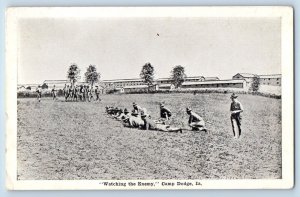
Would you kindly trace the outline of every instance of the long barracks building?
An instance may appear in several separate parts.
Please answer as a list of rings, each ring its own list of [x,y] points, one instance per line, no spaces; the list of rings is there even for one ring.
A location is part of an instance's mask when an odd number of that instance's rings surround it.
[[[281,74],[263,75],[258,75],[246,73],[237,73],[230,79],[225,80],[221,80],[217,77],[208,77],[200,76],[186,77],[180,89],[188,89],[192,90],[201,89],[234,89],[244,91],[248,91],[254,78],[258,76],[261,87],[262,86],[273,88],[281,86]],[[130,79],[101,80],[98,84],[94,84],[99,86],[103,93],[108,92],[112,90],[123,93],[132,92],[149,88],[140,78],[134,78]],[[159,78],[154,81],[152,88],[150,89],[155,90],[171,90],[175,88],[172,82],[173,82],[171,78]],[[62,89],[65,84],[71,84],[66,80],[46,80],[41,84],[45,87],[52,88],[55,84],[58,89]],[[18,85],[18,90],[28,88],[28,84],[24,85]],[[87,83],[83,82],[77,82],[77,85],[88,85]],[[32,88],[36,89],[36,83],[33,87]]]

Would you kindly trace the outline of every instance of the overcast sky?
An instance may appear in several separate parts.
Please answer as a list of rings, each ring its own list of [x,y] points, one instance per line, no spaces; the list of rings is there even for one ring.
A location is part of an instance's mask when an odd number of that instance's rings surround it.
[[[204,76],[208,77],[217,76],[222,79],[229,79],[235,74],[241,72],[260,74],[276,74],[281,73],[281,55],[280,19],[272,18],[162,18],[107,18],[97,19],[93,18],[85,19],[39,19],[22,19],[19,24],[20,29],[18,67],[18,84],[35,83],[41,83],[45,80],[65,79],[68,68],[71,63],[75,63],[80,67],[82,79],[89,64],[97,65],[97,69],[101,74],[101,79],[138,78],[141,68],[146,62],[150,62],[155,68],[155,77],[169,77],[171,69],[178,64],[185,67],[187,76]]]

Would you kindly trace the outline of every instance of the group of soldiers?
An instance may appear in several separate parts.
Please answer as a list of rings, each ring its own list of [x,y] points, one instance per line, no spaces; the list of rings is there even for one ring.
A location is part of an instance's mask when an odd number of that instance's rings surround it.
[[[123,109],[116,107],[106,106],[106,113],[115,119],[123,122],[124,126],[133,128],[137,128],[147,130],[154,130],[170,132],[178,132],[182,133],[183,128],[174,127],[167,124],[172,116],[172,112],[162,103],[160,103],[160,117],[157,121],[152,119],[150,114],[148,114],[146,108],[141,107],[135,103],[133,103],[133,109],[130,113],[127,109]],[[192,130],[203,131],[207,132],[203,118],[194,112],[189,108],[187,108],[186,111],[189,117],[188,123]]]
[[[66,83],[63,89],[63,93],[65,98],[66,103],[68,101],[87,101],[89,102],[93,100],[96,101],[101,101],[100,96],[100,90],[98,86],[94,86],[96,87],[94,90],[93,86],[83,85],[66,85]],[[53,100],[57,99],[57,90],[55,86],[56,85],[54,85],[51,92],[52,92]]]
[[[119,120],[123,122],[125,126],[149,130],[155,130],[177,132],[182,132],[182,128],[172,127],[167,124],[172,115],[171,111],[165,107],[163,103],[160,104],[160,120],[152,120],[146,109],[141,107],[135,103],[133,103],[133,109],[131,113],[126,109],[120,109],[116,107],[112,107],[106,106],[106,113],[115,119]],[[65,101],[89,101],[89,102],[93,99],[96,101],[101,101],[100,96],[99,98],[100,92],[98,85],[95,89],[86,85],[76,86],[70,85],[65,85],[63,92],[65,97]],[[231,117],[230,115],[231,122],[234,138],[239,138],[241,135],[241,121],[242,119],[241,114],[243,111],[243,106],[237,99],[238,96],[234,93],[230,97],[232,101],[230,107]],[[190,108],[186,108],[186,111],[189,116],[188,123],[192,130],[199,131],[203,131],[208,132],[205,126],[205,122],[201,116],[196,113]],[[42,93],[43,92],[40,86],[36,89],[38,102],[40,102]],[[57,90],[54,84],[52,91],[53,99],[57,99]]]
[[[97,87],[96,85],[94,90],[93,86],[83,85],[66,85],[66,83],[63,89],[63,93],[66,102],[69,101],[87,101],[89,102],[93,100],[96,101],[101,101],[100,96],[100,90],[98,86]],[[57,96],[58,90],[54,84],[53,89],[52,87],[51,92],[53,100],[57,100]],[[42,94],[42,90],[41,86],[38,86],[36,90],[37,94],[37,99],[40,103]]]
[[[182,128],[173,127],[167,124],[172,116],[171,111],[165,107],[163,103],[160,104],[160,120],[153,120],[149,114],[147,114],[147,110],[141,107],[135,103],[133,103],[133,109],[130,113],[127,109],[123,109],[116,107],[106,106],[106,113],[115,119],[123,122],[124,126],[142,129],[149,130],[155,130],[173,132],[182,132]],[[242,130],[241,127],[241,122],[242,118],[241,114],[243,111],[243,107],[241,103],[237,99],[238,96],[234,93],[230,97],[232,101],[230,106],[230,110],[231,116],[230,115],[231,122],[234,138],[240,138]],[[207,128],[205,126],[205,122],[202,117],[195,112],[190,108],[186,108],[186,113],[189,115],[188,124],[193,131],[203,131],[207,132]]]

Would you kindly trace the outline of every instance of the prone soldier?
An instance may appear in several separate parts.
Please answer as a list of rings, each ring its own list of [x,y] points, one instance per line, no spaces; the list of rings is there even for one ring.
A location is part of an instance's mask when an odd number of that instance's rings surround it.
[[[170,125],[166,125],[162,123],[160,123],[153,121],[150,117],[149,119],[149,115],[145,114],[142,114],[141,117],[144,122],[144,124],[143,129],[148,130],[155,130],[169,132],[178,132],[182,133],[182,129],[181,128],[171,127]]]

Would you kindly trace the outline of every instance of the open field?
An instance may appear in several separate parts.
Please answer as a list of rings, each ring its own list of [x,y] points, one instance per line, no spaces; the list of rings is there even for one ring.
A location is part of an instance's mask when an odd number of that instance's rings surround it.
[[[18,180],[53,180],[108,179],[258,179],[281,178],[281,99],[275,99],[250,95],[240,95],[239,100],[244,106],[242,125],[242,137],[234,140],[230,122],[230,94],[211,94],[160,94],[118,95],[102,95],[102,102],[85,103],[81,102],[64,102],[62,97],[57,101],[53,101],[49,98],[42,98],[42,102],[38,103],[35,99],[18,99],[18,145],[17,149],[18,173]],[[185,131],[181,134],[155,131],[148,131],[126,128],[119,122],[106,116],[104,106],[109,105],[131,108],[132,102],[137,102],[140,106],[145,107],[155,120],[159,115],[159,104],[162,100],[173,112],[172,124],[186,128],[188,116],[185,112],[185,107],[190,106],[206,120],[213,124],[207,124],[209,133]]]

